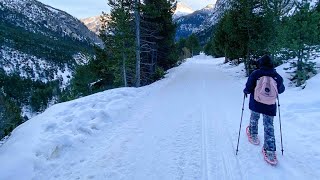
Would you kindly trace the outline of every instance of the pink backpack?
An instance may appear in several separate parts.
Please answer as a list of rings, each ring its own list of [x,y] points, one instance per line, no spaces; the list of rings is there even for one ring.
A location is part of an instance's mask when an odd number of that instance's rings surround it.
[[[254,99],[258,102],[268,105],[272,105],[275,104],[278,96],[277,82],[271,77],[267,76],[264,76],[258,79],[254,94]]]

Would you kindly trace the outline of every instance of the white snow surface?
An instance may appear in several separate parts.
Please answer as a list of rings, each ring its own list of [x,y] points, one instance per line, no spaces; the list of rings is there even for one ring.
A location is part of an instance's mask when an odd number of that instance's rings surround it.
[[[305,89],[288,87],[286,92],[280,96],[281,104],[284,156],[281,153],[278,117],[274,120],[279,163],[276,167],[271,166],[264,162],[261,152],[262,146],[255,146],[249,143],[245,134],[245,128],[249,122],[250,113],[247,98],[243,121],[238,155],[235,156],[243,96],[242,91],[246,80],[244,76],[243,65],[233,66],[223,63],[223,58],[216,59],[204,55],[200,55],[188,60],[180,66],[170,70],[166,78],[149,86],[138,88],[121,88],[107,91],[73,101],[56,105],[37,116],[15,129],[12,135],[0,148],[0,179],[7,180],[93,179],[102,180],[108,179],[115,180],[164,180],[179,179],[212,180],[271,179],[275,180],[296,179],[317,180],[320,176],[320,123],[320,97],[317,93],[320,89],[320,74],[309,80]],[[261,140],[263,137],[263,126],[261,122],[259,129]],[[278,71],[283,75],[284,71],[279,66]]]

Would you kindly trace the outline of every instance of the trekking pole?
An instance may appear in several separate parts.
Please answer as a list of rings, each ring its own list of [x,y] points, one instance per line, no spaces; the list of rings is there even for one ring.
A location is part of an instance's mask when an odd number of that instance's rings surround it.
[[[278,104],[279,118],[280,128],[281,142],[281,146],[282,156],[284,152],[283,146],[282,131],[281,116],[280,108],[280,104],[279,95],[278,98]]]
[[[238,154],[238,150],[240,137],[242,122],[243,118],[244,106],[245,102],[246,94],[244,94],[243,102],[242,111],[240,125],[238,139],[236,152],[236,156]]]

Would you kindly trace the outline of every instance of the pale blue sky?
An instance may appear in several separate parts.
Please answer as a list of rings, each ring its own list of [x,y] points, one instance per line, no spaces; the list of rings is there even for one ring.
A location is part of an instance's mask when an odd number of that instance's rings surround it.
[[[107,0],[38,0],[41,2],[45,4],[47,4],[55,8],[63,10],[74,16],[78,18],[82,18],[100,15],[102,11],[109,12],[110,9],[107,4]],[[201,9],[202,8],[209,4],[213,4],[216,0],[180,0],[183,2],[187,4],[192,8],[195,10]]]

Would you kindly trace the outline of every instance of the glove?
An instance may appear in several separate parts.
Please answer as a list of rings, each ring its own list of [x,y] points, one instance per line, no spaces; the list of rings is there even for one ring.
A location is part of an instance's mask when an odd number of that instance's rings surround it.
[[[246,98],[249,96],[247,95],[251,93],[246,91],[246,90],[242,91],[244,92]]]

